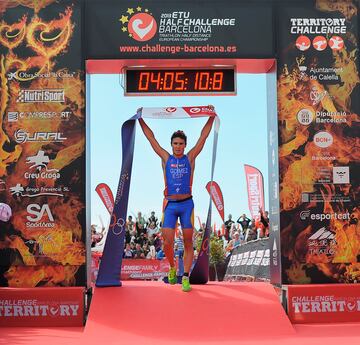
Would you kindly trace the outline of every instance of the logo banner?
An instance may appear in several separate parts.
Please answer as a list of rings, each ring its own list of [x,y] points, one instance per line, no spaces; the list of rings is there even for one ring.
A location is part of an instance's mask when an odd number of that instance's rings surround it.
[[[155,108],[147,107],[142,109],[142,117],[145,118],[173,119],[178,118],[189,118],[198,117],[211,116],[215,116],[216,114],[213,110],[206,106],[196,106],[192,107],[177,107]]]
[[[166,276],[167,276],[169,265],[169,261],[165,258],[161,260],[145,259],[123,259],[122,263],[121,272],[121,280],[145,280],[149,279],[160,280]],[[102,255],[102,252],[94,252],[93,250],[91,257],[92,257],[91,268],[91,280],[94,284],[98,275],[99,267]]]
[[[40,327],[82,327],[84,323],[84,298],[85,290],[81,287],[37,287],[35,288],[0,288],[0,326],[5,327],[13,326]]]
[[[0,268],[0,286],[16,287],[59,286],[84,286],[87,282],[86,272],[85,165],[85,110],[84,71],[82,29],[82,3],[68,0],[56,1],[0,2],[0,73],[1,77],[0,136],[0,200],[11,208],[12,218],[0,221]]]
[[[113,194],[110,188],[107,184],[103,183],[101,183],[97,185],[95,189],[102,201],[109,213],[111,215],[114,205],[114,199]]]
[[[206,188],[210,195],[215,206],[218,211],[223,222],[224,222],[224,204],[223,195],[221,190],[218,184],[214,181],[210,182],[207,183]]]
[[[120,177],[113,212],[112,210],[110,225],[97,278],[96,285],[100,287],[111,286],[121,286],[121,269],[124,246],[125,231],[131,176],[134,150],[135,138],[136,120],[142,117],[144,112],[144,117],[151,117],[159,111],[163,111],[164,108],[140,108],[138,113],[124,123],[122,127],[122,164]],[[190,279],[192,283],[205,284],[208,280],[209,248],[209,244],[211,220],[211,200],[210,203],[203,242],[197,260],[191,274]],[[214,131],[214,136],[211,177],[212,181],[215,166],[217,141],[220,122],[215,112],[205,106],[195,108],[208,109],[202,116],[215,116]],[[186,114],[188,110],[196,107],[185,107],[179,109],[179,113]],[[177,108],[173,107],[165,108],[166,109],[173,109],[175,113]]]
[[[331,1],[323,1],[320,6],[308,2],[296,8],[289,4],[277,8],[278,47],[277,92],[277,103],[278,113],[275,119],[278,129],[274,134],[278,139],[278,168],[274,152],[272,164],[279,172],[279,185],[273,185],[273,195],[279,192],[280,223],[277,229],[280,233],[280,243],[276,237],[276,247],[280,249],[281,283],[289,285],[297,284],[358,283],[358,276],[360,239],[358,235],[360,197],[359,178],[360,174],[359,133],[358,126],[360,111],[359,65],[358,54],[352,54],[359,51],[359,13],[357,4],[344,1],[337,2],[344,9],[338,10],[333,7]],[[291,81],[291,92],[288,86]]]
[[[248,165],[244,165],[247,186],[248,202],[251,217],[256,219],[258,216],[260,208],[264,211],[264,189],[263,176],[261,172],[256,168],[252,166]]]
[[[153,1],[137,5],[130,1],[114,1],[104,4],[104,0],[94,0],[85,3],[85,16],[87,24],[85,29],[88,40],[86,55],[86,59],[153,58],[196,58],[229,57],[247,58],[251,56],[259,56],[263,58],[274,56],[273,23],[273,9],[271,3],[259,6],[250,2],[245,4],[228,2],[215,2],[210,6],[205,6],[201,3],[195,2],[190,3],[174,1]],[[106,23],[106,25],[91,25],[91,23]]]
[[[313,284],[311,285],[291,285],[287,286],[288,298],[288,316],[293,323],[326,323],[349,322],[360,322],[360,286],[357,284]]]
[[[153,279],[162,280],[162,278],[166,277],[168,273],[169,263],[167,260],[158,260],[136,259],[124,259],[122,264],[121,279],[126,280],[138,280]]]

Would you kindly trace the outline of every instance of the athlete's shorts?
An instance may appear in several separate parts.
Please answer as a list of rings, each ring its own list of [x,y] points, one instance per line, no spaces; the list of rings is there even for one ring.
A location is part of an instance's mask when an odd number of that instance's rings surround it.
[[[180,222],[182,229],[189,229],[189,228],[193,229],[194,225],[194,203],[191,197],[183,201],[178,201],[168,200],[167,204],[164,211],[163,215],[162,228],[170,228],[174,229],[176,225],[177,219],[180,218]]]

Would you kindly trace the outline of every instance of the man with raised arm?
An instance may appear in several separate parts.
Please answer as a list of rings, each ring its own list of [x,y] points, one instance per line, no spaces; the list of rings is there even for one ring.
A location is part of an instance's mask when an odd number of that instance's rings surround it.
[[[173,133],[171,140],[172,154],[168,153],[165,149],[160,146],[151,130],[142,118],[139,119],[141,127],[146,137],[154,150],[161,157],[165,183],[163,215],[162,222],[162,234],[164,241],[164,249],[166,257],[169,261],[170,267],[168,274],[168,280],[170,284],[176,284],[177,280],[176,269],[174,259],[174,239],[176,223],[179,217],[182,230],[184,243],[184,274],[182,278],[182,290],[186,292],[190,291],[189,275],[193,260],[194,251],[192,242],[194,221],[194,204],[192,198],[192,184],[196,158],[202,150],[206,140],[211,130],[215,117],[211,116],[202,129],[200,137],[194,147],[186,154],[184,153],[187,142],[187,138],[184,132],[180,130]],[[208,107],[213,111],[213,106]]]

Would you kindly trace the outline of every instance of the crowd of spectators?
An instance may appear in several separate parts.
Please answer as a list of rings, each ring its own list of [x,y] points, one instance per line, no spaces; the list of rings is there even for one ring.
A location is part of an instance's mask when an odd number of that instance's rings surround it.
[[[139,211],[135,220],[130,214],[126,222],[124,250],[123,258],[132,259],[155,259],[162,260],[165,256],[163,249],[163,243],[160,229],[161,224],[153,211],[150,216],[146,218]],[[268,212],[260,209],[258,217],[250,219],[243,213],[235,222],[229,213],[228,218],[220,229],[216,230],[212,229],[213,234],[219,237],[223,242],[226,255],[230,254],[233,248],[246,242],[251,241],[269,236],[269,221]],[[184,251],[184,247],[181,232],[178,228],[176,232],[174,246],[174,254],[178,259],[182,259]],[[96,247],[103,239],[105,231],[104,226],[100,232],[96,232],[96,226],[91,225],[92,239],[92,247]],[[194,229],[194,249],[196,258],[196,245],[198,237],[202,238],[205,228],[204,222],[198,229]]]
[[[243,243],[263,238],[269,237],[269,220],[268,211],[264,211],[260,208],[257,218],[248,218],[245,213],[239,217],[236,222],[232,219],[232,215],[230,213],[227,219],[224,224],[224,234],[223,239],[226,244],[226,255],[229,255],[231,253],[232,249]]]
[[[146,219],[139,211],[136,218],[134,221],[132,215],[128,216],[126,224],[124,258],[143,259],[156,259],[160,260],[164,258],[165,254],[163,248],[163,241],[160,230],[161,224],[155,214],[155,212],[151,212],[151,216]],[[184,250],[184,245],[181,230],[177,228],[174,243],[174,254],[176,258],[181,259],[183,258]],[[202,234],[202,230],[194,232],[194,243],[196,242],[195,238],[199,233]]]
[[[126,222],[125,237],[125,245],[124,258],[143,259],[161,259],[164,255],[162,248],[162,243],[158,219],[155,215],[155,212],[151,212],[151,216],[146,219],[139,211],[135,221],[130,214]]]

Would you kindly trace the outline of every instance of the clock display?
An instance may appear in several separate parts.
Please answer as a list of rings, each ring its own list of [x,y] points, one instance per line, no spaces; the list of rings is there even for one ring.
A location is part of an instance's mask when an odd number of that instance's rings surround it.
[[[177,94],[181,95],[186,94],[212,94],[216,93],[229,94],[235,94],[235,76],[234,69],[230,68],[224,69],[130,69],[126,70],[126,95],[132,95]]]

